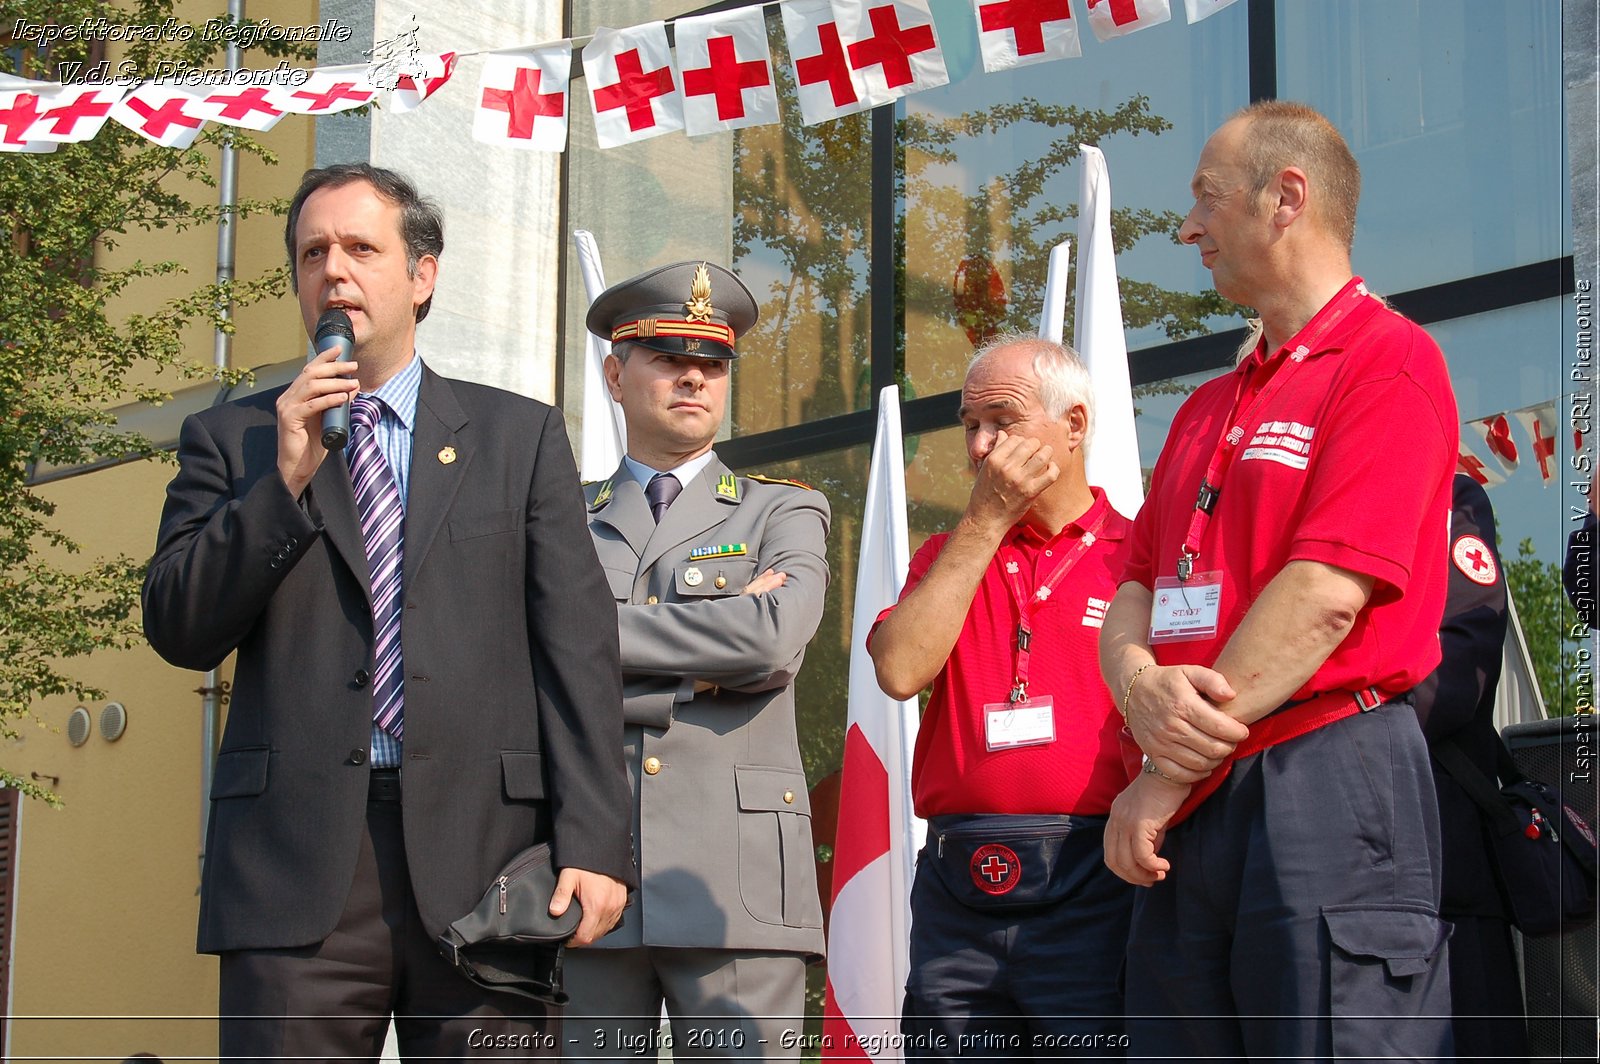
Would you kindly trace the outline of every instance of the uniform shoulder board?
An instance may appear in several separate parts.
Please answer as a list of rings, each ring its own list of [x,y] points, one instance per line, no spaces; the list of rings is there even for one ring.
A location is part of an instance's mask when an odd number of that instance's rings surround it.
[[[765,484],[782,485],[800,488],[806,490],[817,490],[810,485],[800,480],[770,477],[764,475],[751,473],[745,475],[747,479]]]

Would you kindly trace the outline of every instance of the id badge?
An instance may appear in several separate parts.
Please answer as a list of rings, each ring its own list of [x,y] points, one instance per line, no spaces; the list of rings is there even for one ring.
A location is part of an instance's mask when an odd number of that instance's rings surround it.
[[[1187,581],[1180,581],[1175,577],[1157,578],[1153,595],[1149,640],[1151,644],[1215,638],[1218,628],[1222,590],[1222,575],[1219,570],[1192,574]]]
[[[1053,742],[1055,738],[1053,700],[1051,696],[1028,697],[1018,702],[989,703],[984,706],[986,747],[991,752],[1018,747],[1042,745]]]

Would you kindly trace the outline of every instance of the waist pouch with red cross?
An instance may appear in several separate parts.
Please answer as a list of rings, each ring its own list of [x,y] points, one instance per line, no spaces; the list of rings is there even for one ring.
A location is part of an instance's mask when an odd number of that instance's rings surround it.
[[[1168,831],[1186,819],[1221,786],[1231,771],[1233,763],[1270,747],[1302,736],[1322,727],[1358,713],[1374,710],[1392,698],[1375,687],[1368,687],[1356,692],[1342,691],[1328,692],[1297,703],[1289,703],[1251,724],[1249,736],[1238,744],[1226,760],[1205,779],[1193,786],[1189,794],[1167,825]],[[1125,767],[1133,778],[1141,770],[1142,752],[1125,726],[1121,734],[1121,750]]]
[[[942,884],[963,906],[984,911],[1016,911],[1051,906],[1069,898],[1104,865],[1103,835],[1106,817],[1065,815],[975,814],[931,817],[928,822],[929,838],[920,860],[931,862]]]

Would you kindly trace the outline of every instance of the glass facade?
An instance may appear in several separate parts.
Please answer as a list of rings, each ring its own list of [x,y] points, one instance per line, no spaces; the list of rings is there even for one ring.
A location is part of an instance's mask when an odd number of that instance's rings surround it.
[[[1036,331],[1048,250],[1076,232],[1079,142],[1100,145],[1110,166],[1124,311],[1135,377],[1142,465],[1152,466],[1183,396],[1231,363],[1232,342],[1183,339],[1240,327],[1237,309],[1217,298],[1195,251],[1175,243],[1195,162],[1209,133],[1254,95],[1304,100],[1323,110],[1346,135],[1365,173],[1354,262],[1376,290],[1398,297],[1426,295],[1421,319],[1448,355],[1463,419],[1564,397],[1571,268],[1566,179],[1559,3],[1486,0],[1359,0],[1335,5],[1246,0],[1193,27],[1175,20],[1102,45],[1083,27],[1083,57],[993,75],[982,72],[970,2],[932,0],[951,83],[874,113],[811,127],[800,125],[776,7],[767,10],[784,124],[702,139],[673,135],[625,148],[597,151],[584,106],[575,107],[566,189],[568,226],[595,230],[612,280],[673,259],[704,255],[732,264],[762,303],[763,323],[742,343],[723,455],[734,465],[810,482],[827,492],[834,513],[828,610],[798,683],[804,762],[813,785],[840,766],[849,651],[865,634],[848,631],[877,387],[898,382],[907,408],[906,475],[913,546],[958,519],[971,485],[953,397],[975,344],[1002,327]],[[1563,492],[1525,471],[1493,491],[1506,553],[1531,536],[1541,559],[1559,560],[1564,545]],[[577,416],[583,347],[581,285],[568,283],[565,410]],[[1502,271],[1554,265],[1538,275],[1482,286]],[[595,3],[573,3],[573,31],[584,32]],[[692,13],[647,3],[638,19]],[[1404,457],[1404,426],[1394,426],[1395,459]]]

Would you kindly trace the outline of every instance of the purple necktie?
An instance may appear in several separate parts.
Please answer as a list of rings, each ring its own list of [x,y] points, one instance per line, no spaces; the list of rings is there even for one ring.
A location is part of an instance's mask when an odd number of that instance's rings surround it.
[[[658,524],[665,513],[682,489],[682,485],[674,475],[667,473],[656,473],[646,485],[646,495],[654,520]]]
[[[396,482],[375,434],[382,408],[381,400],[359,395],[353,400],[348,460],[369,566],[375,642],[373,684],[373,721],[397,740],[403,739],[403,671],[401,633],[404,512]]]

